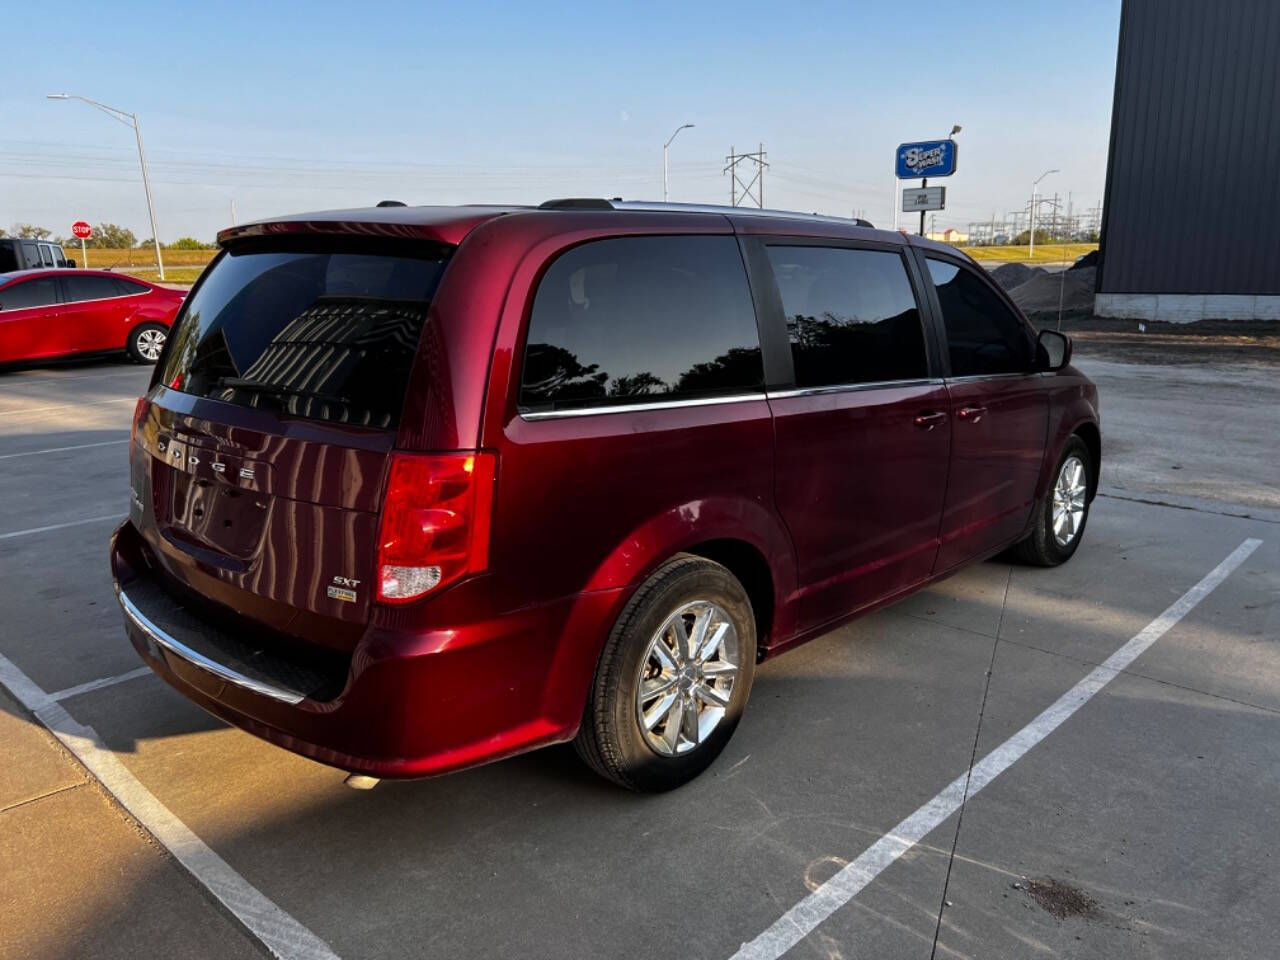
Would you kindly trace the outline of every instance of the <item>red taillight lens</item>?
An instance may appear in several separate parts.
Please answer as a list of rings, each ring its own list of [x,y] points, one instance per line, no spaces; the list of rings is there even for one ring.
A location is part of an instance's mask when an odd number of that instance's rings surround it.
[[[137,432],[141,423],[145,420],[150,408],[150,403],[144,395],[138,399],[136,404],[132,422],[129,443],[129,460],[132,462],[136,441]]]
[[[377,599],[385,603],[409,602],[467,574],[487,568],[491,513],[496,472],[496,456],[490,452],[442,455],[393,454],[386,493],[383,503],[379,542]]]

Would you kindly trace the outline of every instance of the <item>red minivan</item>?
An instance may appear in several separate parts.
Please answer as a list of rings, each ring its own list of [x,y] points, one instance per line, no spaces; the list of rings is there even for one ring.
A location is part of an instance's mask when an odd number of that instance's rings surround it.
[[[113,535],[110,561],[129,636],[144,660],[171,685],[216,716],[288,749],[368,778],[431,776],[571,739],[590,766],[628,788],[659,791],[687,781],[713,762],[744,713],[756,663],[1009,547],[1033,564],[1061,564],[1077,550],[1098,480],[1100,444],[1096,387],[1071,365],[1068,338],[1034,330],[986,274],[953,248],[849,220],[729,208],[572,199],[536,207],[381,208],[302,215],[230,228],[219,235],[220,252],[187,299],[133,422],[130,517]]]

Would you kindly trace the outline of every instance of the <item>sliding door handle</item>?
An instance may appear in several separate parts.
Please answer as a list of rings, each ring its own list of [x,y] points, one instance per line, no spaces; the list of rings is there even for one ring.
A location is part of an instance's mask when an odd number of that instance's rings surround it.
[[[939,411],[926,411],[914,416],[913,423],[915,427],[926,430],[931,430],[935,427],[942,424],[946,419],[947,413]]]

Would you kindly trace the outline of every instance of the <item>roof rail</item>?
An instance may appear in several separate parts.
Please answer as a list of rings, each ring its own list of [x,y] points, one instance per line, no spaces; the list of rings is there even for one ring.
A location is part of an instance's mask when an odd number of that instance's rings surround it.
[[[700,204],[645,201],[625,201],[620,198],[607,199],[599,198],[572,198],[549,200],[540,205],[538,209],[576,209],[697,213],[732,214],[743,216],[777,217],[830,222],[872,228],[874,224],[862,218],[848,218],[796,211],[711,204]]]
[[[614,205],[608,200],[601,198],[563,198],[545,201],[539,205],[537,209],[544,209],[611,210],[615,209]]]

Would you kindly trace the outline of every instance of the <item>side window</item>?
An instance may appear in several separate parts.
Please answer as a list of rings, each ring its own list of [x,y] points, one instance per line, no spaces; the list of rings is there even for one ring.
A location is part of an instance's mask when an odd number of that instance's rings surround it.
[[[599,240],[571,249],[553,262],[540,283],[534,299],[523,365],[519,409],[530,412],[746,393],[763,389],[763,367],[753,306],[738,245],[732,236],[698,236],[690,237],[640,237]]]
[[[18,283],[0,290],[0,309],[9,310],[39,307],[53,305],[58,301],[53,277],[41,277]]]
[[[39,244],[39,250],[41,261],[41,265],[45,267],[55,267],[57,264],[54,256],[52,247],[47,244]]]
[[[130,295],[146,293],[150,290],[144,284],[118,277],[112,278],[119,295]]]
[[[33,269],[41,267],[41,262],[37,243],[34,241],[24,241],[21,243],[22,247],[26,268]]]
[[[51,246],[57,267],[67,267],[70,265],[65,253],[61,245],[55,244]]]
[[[62,277],[66,297],[69,302],[75,302],[105,299],[120,296],[115,278],[98,276],[85,276],[74,275]]]
[[[6,241],[0,240],[0,273],[21,269],[18,259],[16,245]]]
[[[1011,311],[985,281],[969,270],[948,262],[927,258],[929,272],[937,292],[947,336],[952,377],[1028,372],[1032,367],[1031,334],[1025,323]]]
[[[926,350],[919,311],[902,256],[895,252],[848,248],[778,245],[767,248],[783,304],[797,384],[801,388],[925,378],[928,374]]]

